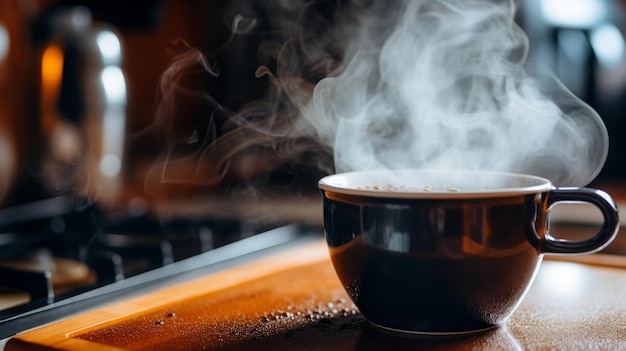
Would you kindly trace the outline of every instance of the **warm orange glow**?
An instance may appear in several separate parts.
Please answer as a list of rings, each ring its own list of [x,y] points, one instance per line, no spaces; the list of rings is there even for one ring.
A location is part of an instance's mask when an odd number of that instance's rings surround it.
[[[62,49],[58,46],[52,45],[46,48],[42,55],[41,78],[41,92],[42,122],[42,127],[44,131],[50,132],[54,126],[57,119],[56,108],[56,103],[60,90],[62,78],[64,57]]]

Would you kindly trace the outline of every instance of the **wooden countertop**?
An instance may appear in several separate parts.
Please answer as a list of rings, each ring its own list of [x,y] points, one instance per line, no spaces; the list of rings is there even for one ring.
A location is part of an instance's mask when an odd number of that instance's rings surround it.
[[[588,264],[550,260],[544,261],[535,282],[522,304],[504,326],[485,333],[458,339],[427,339],[390,334],[368,324],[346,295],[335,275],[324,243],[319,241],[239,266],[160,290],[19,334],[7,342],[5,350],[160,350],[185,350],[196,349],[219,350],[380,350],[428,349],[433,350],[533,350],[576,349],[609,350],[626,349],[626,268],[625,259],[605,260],[603,256],[587,256]]]

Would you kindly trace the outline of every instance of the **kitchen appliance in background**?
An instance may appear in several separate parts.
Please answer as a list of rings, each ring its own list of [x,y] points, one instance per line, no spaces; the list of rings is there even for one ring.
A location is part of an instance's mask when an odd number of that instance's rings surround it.
[[[46,188],[68,193],[75,193],[94,198],[104,205],[113,203],[119,195],[121,183],[120,175],[123,160],[127,94],[125,76],[122,69],[122,51],[119,38],[111,29],[94,27],[90,10],[82,6],[64,6],[48,10],[37,19],[34,34],[35,47],[41,48],[41,77],[39,89],[40,117],[42,135],[45,146],[42,158],[42,179]]]
[[[623,155],[626,150],[626,141],[623,137],[623,132],[626,128],[626,45],[626,2],[619,0],[525,0],[520,2],[521,8],[521,24],[529,37],[530,43],[529,62],[551,68],[562,82],[575,94],[597,110],[608,129],[610,146],[607,161],[598,179],[623,179],[626,175],[626,164]]]

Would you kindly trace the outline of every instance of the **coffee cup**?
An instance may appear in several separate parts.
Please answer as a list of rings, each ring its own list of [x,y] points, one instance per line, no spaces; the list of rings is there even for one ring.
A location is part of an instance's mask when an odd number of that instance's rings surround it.
[[[334,268],[346,291],[363,314],[372,324],[395,331],[432,335],[458,335],[486,330],[502,324],[515,310],[530,287],[545,254],[583,254],[599,251],[613,240],[619,228],[618,210],[610,196],[601,190],[585,188],[558,188],[545,178],[529,175],[483,171],[429,170],[375,170],[328,175],[319,181],[323,202],[325,236]],[[592,204],[602,212],[603,223],[596,235],[583,240],[565,240],[552,237],[549,231],[549,215],[552,207],[563,202],[579,202]]]

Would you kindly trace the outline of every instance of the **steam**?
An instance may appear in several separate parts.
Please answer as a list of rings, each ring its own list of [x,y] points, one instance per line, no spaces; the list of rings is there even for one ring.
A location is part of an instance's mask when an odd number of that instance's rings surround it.
[[[407,1],[397,8],[391,33],[377,31],[382,21],[375,9],[363,18],[360,27],[364,29],[351,44],[349,51],[354,52],[341,75],[324,79],[316,86],[311,107],[305,116],[322,131],[322,140],[331,140],[337,172],[372,169],[425,168],[478,169],[518,172],[543,176],[560,185],[582,186],[588,183],[597,175],[604,163],[607,153],[608,137],[600,116],[570,93],[549,73],[524,65],[528,43],[524,32],[514,23],[514,3],[479,0]]]
[[[582,186],[594,179],[604,164],[608,150],[608,136],[602,121],[596,112],[573,95],[550,73],[526,64],[527,36],[515,23],[514,1],[460,0],[348,1],[335,3],[331,11],[324,8],[328,3],[285,1],[268,2],[265,10],[273,14],[269,21],[278,28],[281,35],[262,43],[259,48],[260,65],[255,76],[269,82],[271,87],[266,97],[248,104],[236,112],[230,111],[202,90],[182,86],[189,72],[205,71],[209,77],[219,74],[217,66],[197,50],[189,49],[162,75],[162,98],[157,120],[161,126],[168,126],[168,148],[152,172],[160,182],[189,183],[216,185],[228,175],[245,179],[245,174],[266,174],[281,164],[308,163],[326,173],[378,169],[456,169],[508,171],[542,176],[561,186]],[[182,94],[212,107],[203,120],[187,129],[175,127],[176,98]],[[245,35],[253,32],[259,20],[234,16],[232,35]],[[245,172],[237,164],[259,158],[245,155],[258,155],[265,160],[261,166]],[[193,153],[175,159],[173,150],[181,144],[192,145]],[[178,164],[194,164],[191,176]]]

